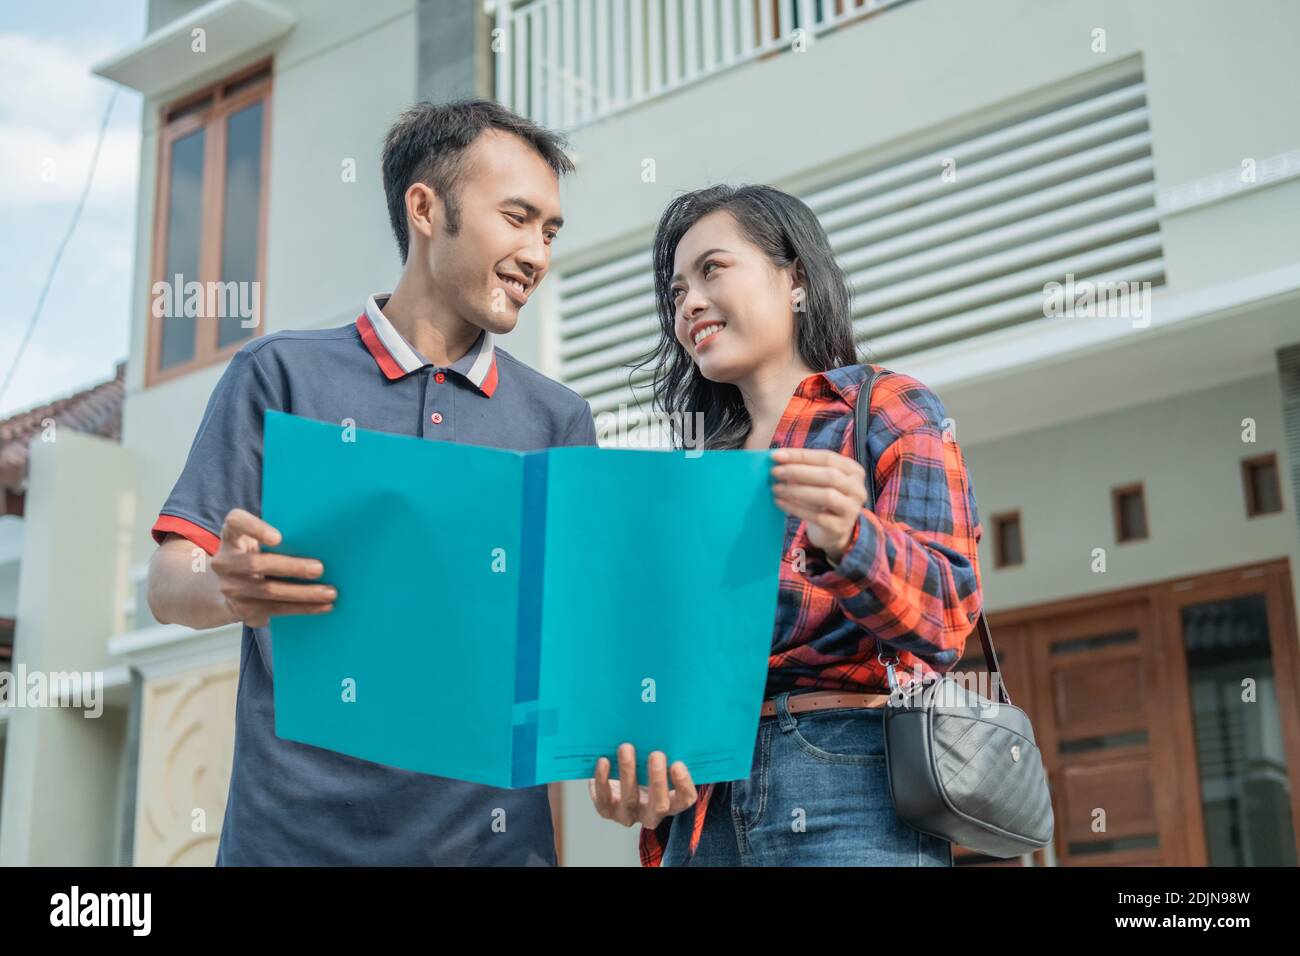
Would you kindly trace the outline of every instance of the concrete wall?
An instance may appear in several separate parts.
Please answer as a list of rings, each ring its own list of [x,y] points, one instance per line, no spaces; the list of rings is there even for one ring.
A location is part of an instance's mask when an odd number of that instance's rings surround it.
[[[1250,518],[1246,517],[1240,460],[1273,452],[1283,468],[1287,453],[1277,375],[1267,375],[1022,435],[964,448],[984,530],[980,556],[987,606],[993,611],[1122,588],[1241,564],[1284,557],[1299,560],[1292,489],[1283,481],[1283,512]],[[1149,535],[1146,541],[1115,544],[1110,488],[1139,481],[1144,485]],[[1025,560],[1022,567],[994,569],[992,514],[1014,510],[1020,511]],[[1092,572],[1092,548],[1106,548],[1106,573]],[[1256,443],[1242,442],[1242,422],[1246,417],[1256,420]]]
[[[639,866],[638,845],[640,826],[625,828],[617,823],[599,818],[590,799],[587,780],[564,782],[563,827],[565,846],[565,866],[581,867],[592,866]]]
[[[0,516],[0,617],[14,617],[17,605],[18,584],[22,550],[23,524],[22,518],[11,515]]]
[[[416,99],[440,102],[469,97],[492,97],[492,84],[488,58],[490,22],[479,0],[419,0]]]
[[[14,672],[104,672],[111,663],[106,638],[122,628],[121,596],[125,595],[127,540],[133,529],[135,473],[132,456],[115,443],[64,430],[51,442],[33,441],[25,513],[25,544],[19,595]],[[105,707],[97,718],[70,707],[15,707],[7,714],[3,794],[0,798],[0,865],[110,865],[117,862],[125,715],[119,708]]]

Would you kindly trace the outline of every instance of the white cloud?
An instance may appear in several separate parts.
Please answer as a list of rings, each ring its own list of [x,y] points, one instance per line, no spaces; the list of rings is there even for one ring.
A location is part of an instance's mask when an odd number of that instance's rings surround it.
[[[0,88],[0,122],[8,126],[38,126],[58,135],[72,135],[97,126],[112,86],[109,82],[90,73],[90,67],[115,52],[109,46],[82,47],[66,39],[53,39],[13,33],[0,33],[0,62],[5,63],[5,82]]]
[[[85,186],[98,130],[61,138],[36,127],[13,128],[0,125],[0,203],[17,205],[76,202]],[[87,206],[113,205],[134,196],[138,171],[139,135],[130,131],[109,131],[105,135]]]
[[[90,73],[89,67],[112,51],[102,47],[80,47],[70,42],[9,33],[0,35],[0,63],[4,63],[5,80],[0,86],[0,202],[11,205],[75,202],[84,186],[99,127],[112,90],[110,83]],[[114,107],[114,119],[106,135],[88,205],[109,205],[128,199],[134,192],[137,174],[139,143],[138,118],[130,112],[139,105],[137,96],[123,92]]]

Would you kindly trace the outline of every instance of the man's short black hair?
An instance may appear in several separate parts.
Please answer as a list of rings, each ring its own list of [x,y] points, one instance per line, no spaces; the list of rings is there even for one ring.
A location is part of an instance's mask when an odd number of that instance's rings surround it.
[[[558,175],[572,172],[575,166],[563,150],[563,138],[493,101],[481,99],[465,99],[446,103],[421,102],[404,111],[385,137],[382,157],[384,186],[390,219],[403,263],[408,257],[409,239],[405,202],[405,193],[413,183],[422,182],[434,189],[446,207],[446,233],[456,235],[460,225],[460,209],[457,190],[466,168],[465,152],[483,131],[493,129],[516,135],[531,145]]]

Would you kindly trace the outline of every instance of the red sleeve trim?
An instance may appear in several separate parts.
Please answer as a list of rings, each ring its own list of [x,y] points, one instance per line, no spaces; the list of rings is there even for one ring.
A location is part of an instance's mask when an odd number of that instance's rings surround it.
[[[159,545],[163,542],[167,533],[175,533],[181,535],[200,547],[211,556],[216,554],[220,546],[220,538],[206,529],[188,520],[173,515],[161,514],[150,531],[154,539]]]

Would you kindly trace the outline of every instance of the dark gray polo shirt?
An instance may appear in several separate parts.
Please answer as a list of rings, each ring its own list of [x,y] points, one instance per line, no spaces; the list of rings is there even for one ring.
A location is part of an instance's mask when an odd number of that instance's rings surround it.
[[[428,364],[397,332],[380,310],[388,296],[372,296],[355,324],[333,329],[279,332],[252,340],[233,357],[208,403],[182,473],[152,529],[156,541],[174,531],[215,555],[224,516],[235,507],[261,514],[263,411],[269,408],[335,424],[351,418],[358,427],[431,439],[525,451],[557,446],[597,444],[590,405],[575,392],[533,370],[493,344],[493,334],[484,331],[465,356],[445,369]],[[217,865],[556,864],[554,836],[546,786],[511,790],[461,782],[380,765],[275,736],[270,629],[243,627],[233,763]],[[457,733],[456,714],[441,714],[436,732]]]

